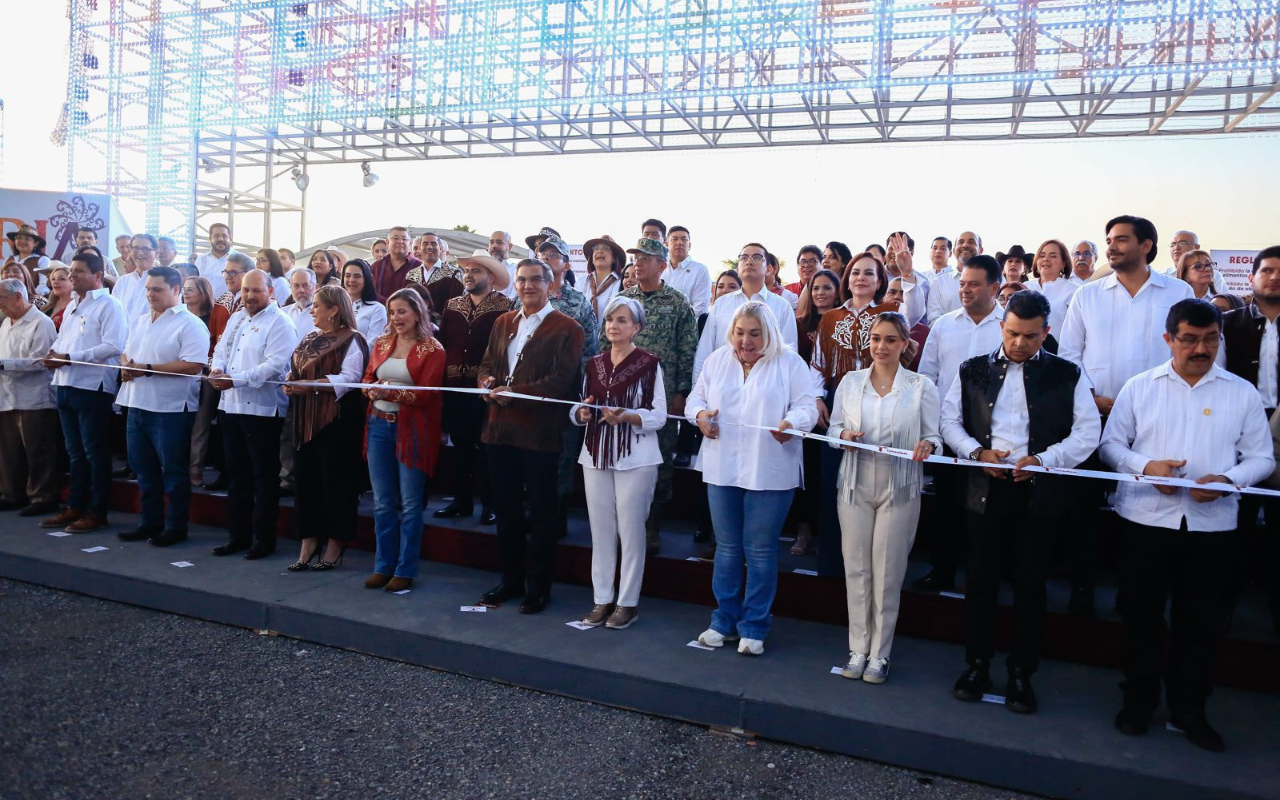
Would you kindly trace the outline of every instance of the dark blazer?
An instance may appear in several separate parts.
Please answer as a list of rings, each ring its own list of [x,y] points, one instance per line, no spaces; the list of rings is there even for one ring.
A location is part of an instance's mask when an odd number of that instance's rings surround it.
[[[513,392],[567,400],[578,400],[579,376],[584,333],[582,326],[574,319],[558,311],[552,311],[539,325],[525,346],[513,375],[508,375],[508,348],[519,330],[519,312],[511,311],[501,316],[494,325],[477,378],[481,386],[492,377],[492,387],[509,384]],[[503,445],[544,452],[560,452],[562,448],[562,430],[569,420],[568,408],[561,404],[516,400],[506,407],[490,403],[482,437],[484,444]]]
[[[1223,314],[1223,332],[1226,366],[1227,370],[1256,386],[1258,381],[1259,373],[1260,350],[1265,328],[1265,317],[1259,314],[1255,316],[1254,308],[1251,304],[1242,309],[1231,310]]]

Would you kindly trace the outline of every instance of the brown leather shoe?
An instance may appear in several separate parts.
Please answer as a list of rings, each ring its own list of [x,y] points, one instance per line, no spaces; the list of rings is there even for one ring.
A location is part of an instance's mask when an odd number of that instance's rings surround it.
[[[592,609],[581,621],[584,624],[592,627],[596,627],[604,623],[614,609],[614,604],[611,603],[607,604],[596,604]]]
[[[42,520],[38,523],[41,528],[64,528],[68,525],[80,519],[83,515],[82,511],[67,508],[55,515]]]
[[[378,589],[385,587],[390,580],[390,576],[379,573],[373,573],[364,583],[365,588]]]
[[[66,526],[65,531],[69,533],[86,533],[98,530],[108,526],[107,516],[103,513],[93,512],[88,512],[81,516],[75,521]]]
[[[385,586],[386,592],[396,592],[405,590],[411,588],[413,584],[413,578],[393,577]]]
[[[618,606],[608,619],[605,626],[610,629],[619,630],[629,627],[637,618],[638,612],[636,607],[630,607]]]

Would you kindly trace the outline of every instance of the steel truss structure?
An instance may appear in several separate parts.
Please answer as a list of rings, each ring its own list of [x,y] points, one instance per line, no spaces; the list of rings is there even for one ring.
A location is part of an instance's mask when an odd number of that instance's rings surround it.
[[[316,165],[341,162],[796,145],[1226,133],[1280,129],[1280,0],[549,0],[69,0],[71,65],[62,134],[69,142],[72,185],[146,202],[148,228],[190,233],[199,219],[262,214],[268,242],[273,214],[302,213],[301,195],[287,177]]]

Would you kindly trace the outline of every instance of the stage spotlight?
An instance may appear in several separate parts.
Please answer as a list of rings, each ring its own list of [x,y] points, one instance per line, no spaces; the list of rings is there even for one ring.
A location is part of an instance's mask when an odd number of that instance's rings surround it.
[[[361,168],[364,176],[363,179],[363,186],[367,188],[375,185],[379,180],[379,176],[371,171],[370,164],[366,161],[361,163]]]
[[[295,166],[292,170],[291,174],[293,182],[299,191],[305,191],[309,185],[309,175],[303,173],[300,167]]]

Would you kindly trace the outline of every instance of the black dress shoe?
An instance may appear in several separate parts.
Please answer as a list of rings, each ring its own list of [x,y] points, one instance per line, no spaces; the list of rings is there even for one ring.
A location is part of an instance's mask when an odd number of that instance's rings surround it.
[[[33,503],[23,508],[18,512],[18,516],[23,517],[44,516],[58,511],[59,507],[56,502],[42,502],[38,503]]]
[[[959,699],[969,702],[978,702],[991,688],[992,684],[989,673],[990,667],[989,662],[982,660],[975,660],[956,682],[953,689],[953,695]]]
[[[1069,603],[1069,615],[1081,619],[1092,620],[1096,618],[1094,591],[1092,586],[1074,586],[1072,591]]]
[[[496,514],[490,510],[483,509],[480,518],[480,524],[484,526],[492,526],[496,525],[497,519]]]
[[[462,517],[470,517],[474,511],[473,505],[463,505],[453,501],[448,504],[444,507],[435,511],[432,516],[437,519],[448,519]]]
[[[214,480],[203,484],[203,488],[208,491],[225,491],[229,486],[229,479],[224,475],[220,475]]]
[[[522,614],[535,614],[544,610],[550,601],[550,597],[549,593],[543,592],[538,594],[528,596],[520,606],[518,610]]]
[[[930,592],[954,591],[954,576],[948,578],[942,577],[936,569],[912,583],[912,589],[917,591]]]
[[[1115,726],[1121,733],[1131,736],[1138,736],[1145,735],[1148,731],[1150,719],[1150,715],[1128,707],[1122,707],[1115,720]]]
[[[246,549],[249,545],[233,540],[213,548],[212,554],[216,556],[221,556],[230,555]]]
[[[184,530],[167,530],[151,538],[149,543],[153,546],[160,547],[167,547],[188,540],[188,532]]]
[[[479,604],[484,605],[496,606],[513,599],[524,596],[525,592],[524,587],[516,584],[509,584],[504,581],[484,594],[480,599]]]
[[[130,542],[141,541],[149,539],[161,533],[160,529],[140,526],[132,531],[118,532],[117,537],[120,541]]]
[[[1171,714],[1170,723],[1184,733],[1186,737],[1192,744],[1211,752],[1225,752],[1225,745],[1220,735],[1209,724],[1203,714],[1188,715],[1178,714]]]
[[[269,556],[275,552],[275,546],[259,543],[254,543],[243,556],[247,560],[257,560]]]
[[[689,468],[691,464],[691,456],[687,454],[677,454],[673,460],[673,466],[677,468]]]
[[[1006,699],[1006,707],[1015,712],[1026,714],[1034,713],[1038,707],[1037,700],[1030,681],[1030,673],[1024,669],[1016,668],[1010,671],[1005,693]]]

